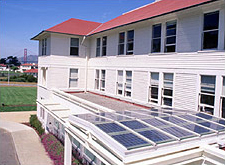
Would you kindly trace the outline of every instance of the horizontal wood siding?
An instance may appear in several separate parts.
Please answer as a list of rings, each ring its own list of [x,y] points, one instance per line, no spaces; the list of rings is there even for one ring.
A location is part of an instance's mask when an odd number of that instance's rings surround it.
[[[197,75],[195,74],[187,74],[177,73],[175,77],[175,81],[174,98],[174,107],[177,108],[187,110],[196,110],[197,105],[197,96],[196,92],[198,91],[197,88]]]
[[[68,68],[62,68],[54,67],[50,67],[52,68],[48,68],[48,83],[47,81],[48,88],[66,88],[68,87],[69,77],[69,73]]]
[[[116,79],[117,79],[116,77],[117,73],[116,75],[116,70],[108,70],[110,69],[106,70],[106,92],[107,93],[111,95],[115,95],[116,93]]]
[[[133,73],[132,82],[133,80],[132,88],[132,90],[133,88],[132,93],[133,91],[132,96],[133,99],[138,100],[143,102],[147,102],[148,90],[148,72],[144,71],[134,71]]]

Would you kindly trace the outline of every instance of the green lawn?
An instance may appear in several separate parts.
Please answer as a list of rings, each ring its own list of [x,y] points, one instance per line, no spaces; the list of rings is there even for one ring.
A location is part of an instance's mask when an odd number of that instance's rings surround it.
[[[11,111],[25,111],[36,110],[36,106],[32,106],[37,104],[36,103],[37,89],[36,87],[0,87],[0,112]],[[6,106],[2,106],[3,103]]]

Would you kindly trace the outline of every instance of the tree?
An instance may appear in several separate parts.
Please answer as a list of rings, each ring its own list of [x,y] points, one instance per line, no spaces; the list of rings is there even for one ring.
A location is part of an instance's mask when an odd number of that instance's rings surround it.
[[[7,59],[5,58],[1,58],[0,60],[0,64],[6,64]]]
[[[11,56],[7,57],[7,64],[11,66],[20,66],[20,64],[21,64],[16,56]]]
[[[20,69],[16,66],[12,66],[11,69],[14,71]]]

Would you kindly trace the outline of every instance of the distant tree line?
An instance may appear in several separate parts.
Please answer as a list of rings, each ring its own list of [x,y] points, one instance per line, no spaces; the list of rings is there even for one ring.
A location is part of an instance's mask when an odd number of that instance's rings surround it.
[[[15,56],[9,56],[6,58],[2,58],[0,59],[0,63],[3,64],[8,65],[10,67],[16,66],[20,66],[21,64],[17,57]]]

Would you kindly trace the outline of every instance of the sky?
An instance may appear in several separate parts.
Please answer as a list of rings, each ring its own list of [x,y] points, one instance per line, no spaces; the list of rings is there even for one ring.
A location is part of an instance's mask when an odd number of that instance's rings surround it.
[[[124,13],[134,9],[150,3],[155,0],[0,0],[0,57],[3,58],[11,55],[20,57],[23,56],[23,49],[26,48],[28,49],[28,55],[38,55],[38,41],[32,41],[29,39],[36,35],[40,32],[62,22],[71,18],[75,18],[92,21],[100,22],[102,23],[110,20]]]

